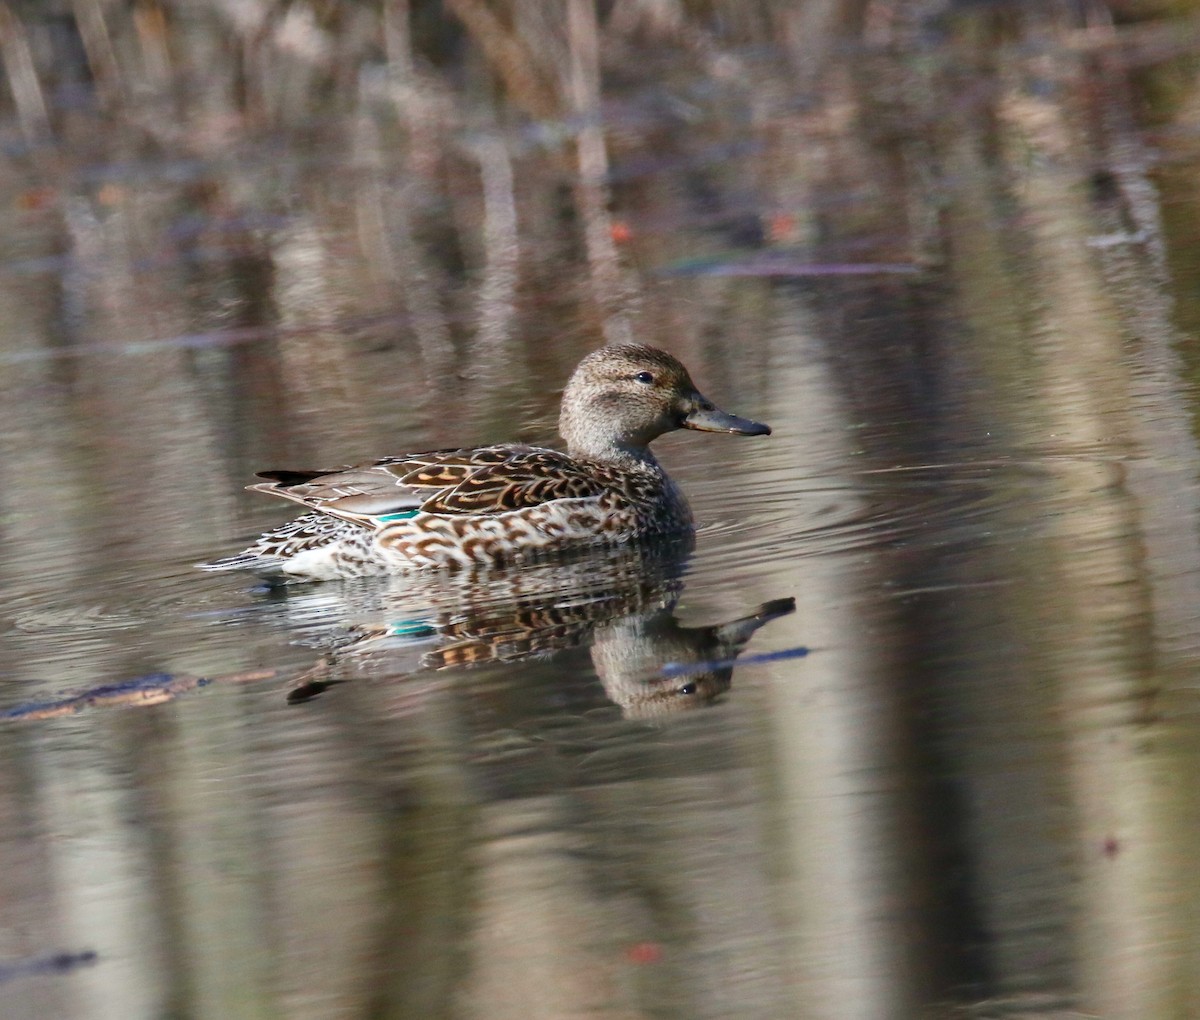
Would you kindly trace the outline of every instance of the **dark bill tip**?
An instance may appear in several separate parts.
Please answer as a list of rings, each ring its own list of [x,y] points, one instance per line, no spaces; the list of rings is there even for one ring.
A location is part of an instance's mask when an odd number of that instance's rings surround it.
[[[749,436],[770,435],[772,430],[768,425],[729,414],[716,408],[691,411],[681,421],[681,427],[699,431],[723,433]]]

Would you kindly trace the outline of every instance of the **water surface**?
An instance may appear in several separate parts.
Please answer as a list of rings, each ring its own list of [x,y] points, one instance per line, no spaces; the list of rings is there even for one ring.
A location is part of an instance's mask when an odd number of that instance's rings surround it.
[[[1,664],[0,989],[5,1017],[1070,1017],[1180,1018],[1197,1015],[1198,595],[1193,66],[1167,20],[1122,26],[1079,20],[1075,5],[953,5],[941,18],[876,11],[843,39],[801,4],[659,21],[619,4],[595,24],[585,3],[489,26],[478,5],[447,2],[445,12],[382,17],[369,4],[327,19],[300,3],[250,25],[206,5],[22,18],[5,54],[11,95],[0,129]],[[486,576],[389,578],[262,591],[251,580],[192,569],[288,517],[285,505],[241,490],[259,468],[314,467],[470,442],[553,442],[558,395],[574,363],[600,343],[635,338],[672,349],[720,405],[774,426],[769,440],[680,433],[655,445],[697,514],[695,545],[614,552]]]

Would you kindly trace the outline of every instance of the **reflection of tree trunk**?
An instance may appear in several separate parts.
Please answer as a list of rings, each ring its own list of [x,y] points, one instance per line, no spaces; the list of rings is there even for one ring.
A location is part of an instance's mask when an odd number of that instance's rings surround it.
[[[403,81],[410,81],[414,72],[411,25],[411,5],[409,0],[385,0],[381,14],[381,28],[384,40],[384,46],[391,73]]]
[[[0,2],[0,56],[22,129],[27,137],[36,138],[45,134],[49,125],[49,116],[25,27],[13,14],[9,4]]]
[[[505,24],[484,0],[446,0],[446,6],[458,17],[487,58],[489,64],[501,78],[511,101],[536,119],[554,119],[562,115],[562,106],[552,89],[538,72],[540,62],[531,43],[517,31]]]
[[[862,22],[865,14],[873,8],[878,8],[877,16],[896,17],[898,9],[914,6],[921,10],[923,5],[900,4],[889,0],[880,3],[869,0],[806,0],[801,4],[782,5],[771,11],[777,24],[776,33],[790,53],[793,64],[799,73],[801,90],[811,88],[823,74],[830,70],[830,61],[840,59],[839,49],[861,38],[863,31]]]
[[[272,250],[274,299],[282,331],[277,345],[285,386],[290,394],[288,414],[298,435],[305,433],[302,424],[317,417],[339,419],[338,443],[349,449],[354,431],[362,425],[352,410],[360,397],[352,340],[339,330],[322,327],[337,315],[339,291],[330,284],[335,276],[331,256],[314,222],[300,220],[293,229],[278,233]]]
[[[423,143],[430,141],[416,123],[423,115],[415,110],[425,103],[412,82],[407,88],[412,101],[404,105],[405,123],[410,129],[410,143],[404,154],[406,167],[412,171],[406,186],[396,195],[395,174],[390,165],[391,152],[385,155],[378,124],[364,117],[356,136],[359,159],[362,164],[362,184],[356,191],[354,209],[357,229],[365,257],[363,266],[372,281],[375,301],[388,302],[398,287],[420,358],[422,414],[433,417],[440,398],[439,385],[452,371],[453,353],[450,328],[443,306],[436,265],[414,235],[410,209],[429,186],[422,172]]]
[[[948,270],[936,305],[937,280],[914,288],[887,282],[822,286],[814,302],[851,409],[876,420],[912,420],[916,427],[868,436],[868,450],[888,464],[922,457],[950,463],[1002,454],[1031,463],[1038,476],[1035,506],[1014,499],[993,516],[999,535],[1038,529],[1038,539],[1009,547],[981,532],[967,546],[905,552],[893,565],[906,584],[929,592],[905,601],[912,688],[959,726],[931,730],[927,711],[908,718],[913,748],[936,748],[953,763],[957,798],[949,803],[916,802],[965,881],[944,889],[944,922],[960,924],[961,946],[982,926],[993,940],[987,956],[954,960],[944,979],[987,977],[995,994],[1021,996],[1028,988],[1029,953],[1045,954],[1038,978],[1046,989],[1068,990],[1077,968],[1094,1008],[1130,1016],[1157,1015],[1184,980],[1178,954],[1154,955],[1153,946],[1179,943],[1186,906],[1166,907],[1154,890],[1181,884],[1169,866],[1185,827],[1177,824],[1179,800],[1154,789],[1136,754],[1130,724],[1148,692],[1158,626],[1168,620],[1182,642],[1194,629],[1189,578],[1197,576],[1196,508],[1169,495],[1190,492],[1195,459],[1170,358],[1171,330],[1155,294],[1155,260],[1121,262],[1125,288],[1115,303],[1114,252],[1132,250],[1087,205],[1089,174],[1110,152],[1077,129],[1076,90],[1113,90],[1111,82],[1080,79],[1080,66],[1057,72],[1058,94],[1045,100],[1028,78],[1046,68],[1012,51],[984,12],[962,26],[979,40],[974,74],[959,80],[913,82],[909,71],[876,60],[872,72],[907,80],[902,108],[879,108],[879,77],[860,94],[843,95],[827,82],[831,112],[857,104],[861,121],[808,119],[820,127],[809,164],[778,180],[822,180],[808,202],[830,253],[852,242],[869,259],[873,243],[887,256],[898,243],[895,209],[912,209],[919,225],[937,208]],[[852,217],[821,216],[856,185],[885,196]],[[1022,735],[1038,734],[1040,753],[1014,767],[996,757]],[[889,125],[889,116],[935,126],[948,110],[959,113],[927,136]],[[1136,378],[1125,346],[1131,333],[1142,343]],[[1059,27],[1052,16],[1015,37],[1039,36]],[[1179,596],[1172,607],[1153,603],[1160,585]],[[978,653],[999,647],[1013,649],[1003,663]],[[1085,892],[1076,899],[1063,876],[1083,878]],[[1141,450],[1153,453],[1149,463],[1119,461]],[[1099,233],[1105,245],[1098,260],[1088,243]],[[1190,466],[1177,473],[1163,467],[1181,458]],[[948,310],[961,308],[966,323],[954,323]],[[1145,212],[1130,219],[1153,231]],[[1076,825],[1078,840],[1059,839]]]
[[[939,999],[1057,997],[1108,1017],[1154,1017],[1195,1000],[1192,864],[1200,776],[1189,713],[1200,601],[1196,448],[1171,316],[1194,323],[1195,172],[1161,169],[1162,203],[1127,136],[1086,117],[1126,110],[1125,86],[1093,32],[1074,34],[1076,3],[907,5],[887,0],[526,5],[516,0],[446,0],[459,21],[428,30],[438,6],[390,0],[378,25],[374,5],[206,3],[158,21],[162,6],[72,3],[112,137],[78,108],[54,114],[63,146],[4,162],[11,226],[0,283],[4,584],[21,599],[84,610],[87,583],[134,582],[155,608],[135,641],[100,630],[4,658],[14,678],[69,687],[84,670],[256,655],[195,620],[190,595],[158,616],[159,584],[135,574],[137,556],[189,586],[185,554],[225,541],[240,472],[295,458],[514,436],[535,391],[546,404],[592,336],[573,326],[590,314],[610,340],[628,338],[631,316],[688,358],[701,384],[772,395],[770,453],[662,444],[731,499],[728,514],[768,510],[793,534],[756,536],[750,566],[692,585],[698,598],[723,598],[742,583],[800,599],[789,639],[818,653],[741,691],[681,740],[705,761],[679,781],[663,777],[669,744],[643,775],[583,789],[555,776],[549,792],[474,803],[465,787],[466,703],[437,706],[385,764],[354,755],[362,728],[337,710],[238,724],[257,699],[178,701],[179,732],[108,723],[100,711],[25,745],[1,810],[10,819],[38,804],[37,866],[58,872],[63,923],[47,933],[103,930],[128,963],[98,966],[83,986],[148,999],[158,986],[139,911],[168,936],[176,999],[231,1011],[222,984],[273,1010],[446,1012],[455,990],[478,1016],[562,1014],[612,994],[636,1012],[736,1014],[740,992],[765,1015],[912,1015]],[[652,266],[739,245],[739,215],[760,249],[804,238],[815,261],[922,261],[921,278],[762,282],[682,277],[636,290],[621,257]],[[41,81],[65,81],[0,2],[0,52],[23,132],[42,136],[49,118]],[[366,350],[352,319],[403,305],[409,332]],[[897,469],[944,464],[930,520]],[[54,742],[56,732],[99,742],[108,785]],[[231,325],[264,331],[234,355],[186,339]],[[137,802],[170,819],[140,847],[121,805]],[[927,6],[945,10],[946,50],[905,28]],[[396,782],[374,804],[343,796],[376,767]],[[1182,259],[1177,308],[1163,300],[1159,247]],[[483,718],[528,718],[495,709],[510,673],[476,688]],[[953,504],[964,471],[986,476],[986,506]],[[617,848],[606,871],[580,865],[602,828]],[[637,227],[618,252],[610,207],[616,166],[620,216]],[[637,66],[650,33],[677,77]],[[653,958],[661,935],[670,958],[654,971],[620,956],[630,946]],[[758,696],[770,705],[752,724],[719,730]],[[744,754],[762,768],[711,769],[713,752]],[[633,95],[638,109],[606,123],[604,100]],[[790,69],[742,47],[783,41]],[[178,120],[140,99],[174,87]],[[554,723],[609,741],[554,702]],[[720,526],[700,535],[713,553],[739,538]],[[526,117],[571,136],[553,152]],[[717,958],[754,975],[732,991]],[[475,325],[476,349],[455,350],[460,321]],[[600,46],[623,84],[604,87]],[[465,126],[488,132],[464,160]],[[852,527],[821,532],[844,504]],[[162,144],[162,169],[133,122]],[[849,51],[863,35],[897,46]],[[112,839],[101,854],[81,818]],[[353,160],[338,150],[353,121]]]
[[[785,894],[777,907],[790,952],[787,969],[805,990],[803,1016],[818,1019],[919,1015],[922,1004],[935,998],[925,925],[932,882],[920,873],[927,856],[922,842],[915,755],[907,742],[903,694],[896,681],[906,649],[899,611],[884,591],[892,578],[886,560],[873,556],[850,568],[845,560],[816,557],[795,563],[790,572],[798,606],[793,640],[821,650],[796,671],[782,671],[771,689],[766,733],[779,794],[772,830]],[[871,512],[871,495],[859,470],[858,439],[847,423],[857,420],[856,408],[838,388],[838,360],[829,356],[827,326],[798,295],[777,294],[773,303],[774,321],[764,322],[778,356],[771,389],[777,398],[769,419],[806,440],[774,453],[788,475],[818,477],[821,491],[798,501],[794,512],[806,532],[827,525],[828,505],[820,495],[833,491],[840,494],[838,513],[851,521]],[[901,898],[908,906],[901,915],[888,907]],[[844,335],[836,335],[835,344],[852,342]]]
[[[1146,181],[1115,155],[1124,139],[1093,134],[1084,97],[1097,93],[1120,105],[1125,86],[1082,61],[1022,55],[1017,46],[1032,37],[1050,47],[1072,23],[1064,8],[1024,15],[960,14],[956,63],[974,67],[960,78],[925,79],[891,115],[941,125],[927,138],[888,129],[888,110],[873,111],[874,90],[857,99],[872,128],[842,136],[843,149],[875,141],[840,168],[875,171],[874,187],[897,191],[878,211],[911,202],[919,181],[943,182],[923,199],[939,208],[946,268],[943,288],[963,317],[911,336],[909,374],[920,364],[926,403],[912,407],[919,429],[877,440],[880,455],[891,461],[890,443],[911,451],[923,444],[944,462],[1001,455],[1032,471],[1034,504],[1021,501],[1019,487],[968,545],[906,556],[909,582],[932,591],[910,602],[908,629],[921,644],[910,666],[917,689],[937,693],[938,712],[958,725],[920,735],[920,746],[939,749],[953,765],[959,803],[953,815],[941,814],[941,843],[957,846],[965,882],[952,911],[983,924],[992,942],[985,958],[961,960],[965,972],[1001,998],[1030,993],[1029,955],[1039,954],[1038,989],[1081,996],[1088,1009],[1113,1016],[1158,1016],[1191,993],[1188,961],[1159,947],[1182,945],[1192,904],[1161,893],[1187,884],[1176,868],[1187,859],[1187,827],[1178,822],[1183,791],[1164,788],[1139,752],[1166,624],[1178,649],[1196,646],[1193,580],[1200,572],[1193,479],[1199,471],[1171,346],[1174,336],[1158,294],[1157,227],[1144,208],[1113,217],[1104,210],[1106,192],[1144,197]],[[829,326],[840,329],[838,345],[860,353],[851,372],[857,398],[877,407],[896,398],[898,379],[871,376],[886,360],[869,328],[845,334],[855,305],[843,297]],[[1024,736],[1037,750],[1008,763],[996,757]],[[882,301],[884,287],[855,289],[865,310]],[[887,317],[892,345],[905,336],[899,315]],[[1011,648],[1003,663],[976,649]],[[949,664],[933,673],[922,664],[933,656]],[[830,243],[849,234],[830,221]],[[941,585],[955,592],[950,601],[935,594]]]
[[[608,342],[628,342],[632,337],[629,315],[630,282],[623,273],[613,237],[608,178],[609,163],[601,102],[600,35],[594,0],[567,0],[566,30],[569,66],[561,72],[566,95],[560,97],[544,80],[555,71],[535,55],[536,40],[524,37],[518,24],[511,28],[482,0],[449,0],[448,5],[463,22],[504,84],[510,98],[532,116],[544,120],[558,120],[569,110],[574,122],[576,161],[574,187],[591,277],[592,295]]]
[[[607,342],[628,342],[632,340],[625,302],[628,295],[612,234],[612,220],[609,211],[608,158],[601,104],[599,39],[594,0],[568,0],[568,34],[571,58],[569,91],[577,125],[576,142],[578,165],[576,192],[584,230],[585,243],[595,299],[601,312]]]
[[[502,802],[480,812],[478,849],[474,855],[478,900],[470,946],[472,966],[463,991],[464,1015],[475,1020],[569,1020],[593,1015],[603,1005],[612,1003],[617,993],[617,953],[590,944],[589,933],[612,937],[611,903],[597,901],[589,893],[564,813],[570,809],[570,797],[555,796]]]
[[[1123,135],[1096,137],[1042,105],[1012,124],[1013,134],[1040,157],[1034,165],[1060,171],[1030,174],[1027,196],[1035,258],[1042,268],[1045,347],[1046,406],[1058,412],[1043,448],[1086,449],[1103,436],[1107,449],[1122,452],[1113,436],[1124,436],[1129,459],[1121,465],[1076,463],[1061,475],[1061,587],[1048,601],[1065,619],[1063,704],[1070,726],[1071,775],[1081,815],[1079,849],[1085,898],[1079,926],[1083,983],[1093,1008],[1114,1016],[1167,1016],[1179,1001],[1195,1001],[1195,957],[1159,952],[1162,946],[1182,947],[1190,942],[1196,901],[1186,874],[1194,831],[1181,821],[1195,798],[1195,783],[1163,783],[1161,758],[1149,762],[1141,751],[1147,738],[1163,730],[1145,713],[1174,669],[1193,671],[1200,557],[1196,487],[1200,464],[1186,409],[1189,399],[1174,351],[1178,338],[1161,291],[1162,226],[1143,202],[1150,185]],[[1121,83],[1087,75],[1079,87],[1107,91],[1110,107],[1126,99]],[[1095,171],[1063,157],[1082,151],[1096,151],[1106,186],[1099,188]]]
[[[497,378],[513,355],[511,348],[520,255],[519,238],[512,163],[505,139],[490,133],[475,144],[474,151],[480,167],[484,211],[482,238],[485,263],[477,300],[478,315],[475,342],[481,368],[488,377]]]
[[[89,67],[97,92],[105,104],[111,105],[118,102],[123,88],[120,69],[103,11],[99,0],[73,0],[75,19],[86,54]]]

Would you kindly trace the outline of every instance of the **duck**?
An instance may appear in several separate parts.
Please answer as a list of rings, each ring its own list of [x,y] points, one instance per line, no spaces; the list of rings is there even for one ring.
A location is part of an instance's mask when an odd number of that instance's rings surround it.
[[[562,398],[558,429],[566,451],[514,443],[401,454],[358,465],[321,470],[276,470],[257,473],[263,480],[247,489],[298,503],[306,513],[263,534],[242,552],[196,566],[209,571],[249,571],[272,583],[342,579],[371,575],[509,564],[599,545],[653,540],[692,530],[692,516],[685,499],[648,447],[662,434],[680,429],[745,436],[769,436],[771,427],[724,411],[700,393],[683,363],[666,351],[637,343],[603,346],[584,357],[568,380]]]

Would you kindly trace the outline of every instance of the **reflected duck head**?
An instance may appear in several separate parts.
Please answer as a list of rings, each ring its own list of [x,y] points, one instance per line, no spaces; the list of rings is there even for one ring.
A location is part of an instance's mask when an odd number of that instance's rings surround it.
[[[644,719],[693,709],[710,704],[731,687],[734,662],[756,631],[768,623],[795,611],[794,598],[783,598],[764,603],[748,614],[719,624],[700,627],[684,627],[667,607],[651,614],[629,616],[598,629],[590,652],[607,697],[619,706],[625,718]]]

